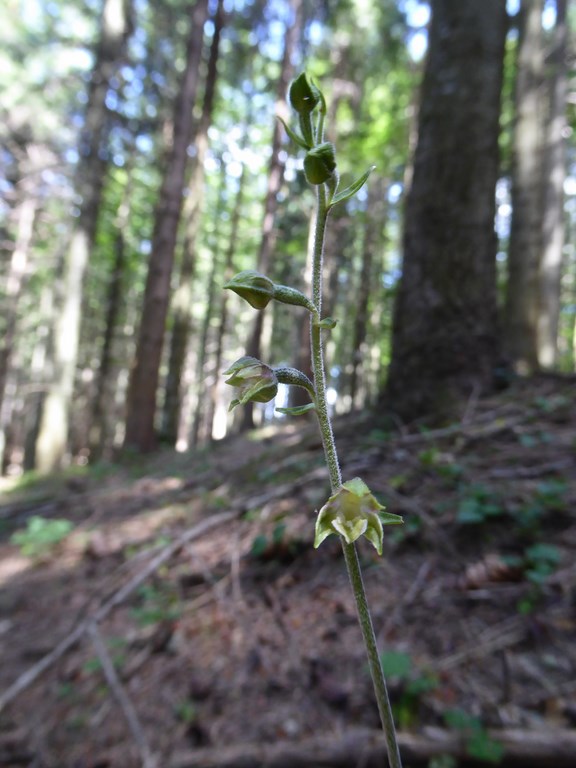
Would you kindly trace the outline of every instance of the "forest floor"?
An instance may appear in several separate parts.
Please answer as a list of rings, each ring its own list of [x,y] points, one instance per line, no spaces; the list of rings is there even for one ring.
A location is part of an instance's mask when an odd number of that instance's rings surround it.
[[[125,458],[121,465],[97,467],[3,489],[0,514],[0,765],[45,768],[201,768],[383,766],[383,744],[353,601],[336,536],[313,549],[314,513],[330,494],[315,424],[296,420],[193,453],[163,452],[145,459]],[[373,416],[351,415],[337,420],[336,434],[345,480],[360,475],[391,512],[404,515],[405,526],[385,529],[385,555],[380,559],[366,541],[359,544],[375,625],[389,679],[406,765],[442,768],[467,765],[576,766],[576,382],[551,377],[516,384],[496,397],[468,403],[462,421],[441,429],[407,428],[387,432]],[[28,533],[14,542],[15,530]],[[38,525],[36,515],[52,522]]]

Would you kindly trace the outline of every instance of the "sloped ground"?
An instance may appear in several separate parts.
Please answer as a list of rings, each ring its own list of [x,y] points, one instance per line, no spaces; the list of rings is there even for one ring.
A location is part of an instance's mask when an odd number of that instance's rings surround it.
[[[250,750],[253,745],[307,744],[312,737],[338,738],[354,729],[378,729],[378,718],[339,544],[333,537],[313,551],[314,510],[328,497],[329,485],[314,424],[297,423],[261,432],[256,439],[235,439],[195,455],[162,454],[143,463],[134,458],[117,468],[105,468],[4,496],[0,511],[0,703],[0,766],[127,768],[138,766],[262,765]],[[569,756],[576,723],[576,418],[574,381],[549,378],[516,384],[497,398],[469,403],[462,422],[443,429],[386,431],[374,417],[350,416],[338,422],[337,437],[345,479],[360,475],[392,511],[404,515],[405,526],[386,530],[384,558],[362,543],[361,557],[400,729],[405,737],[431,734],[434,726],[455,737],[445,749],[458,757],[431,766],[465,765],[465,755],[517,765],[504,737],[511,728],[549,739],[551,749],[565,739]],[[35,515],[71,520],[75,529],[61,544],[24,558],[9,537]],[[285,759],[282,765],[331,765],[329,758],[316,756],[307,762]],[[25,678],[44,658],[47,669],[33,681]],[[538,765],[571,765],[545,753]],[[372,765],[360,756],[348,765]],[[427,765],[426,757],[408,763]]]

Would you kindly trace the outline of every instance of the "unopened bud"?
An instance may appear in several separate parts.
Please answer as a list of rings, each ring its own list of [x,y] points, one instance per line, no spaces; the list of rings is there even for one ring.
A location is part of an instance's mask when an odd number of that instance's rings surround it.
[[[308,79],[306,73],[302,73],[293,80],[289,88],[289,100],[293,109],[300,114],[305,113],[311,113],[316,107],[321,100],[321,94],[318,88],[311,83]]]
[[[274,297],[274,283],[268,277],[253,270],[246,270],[237,274],[223,286],[235,292],[248,302],[253,307],[259,310],[264,309],[267,305]]]
[[[328,181],[333,175],[336,169],[336,162],[335,149],[333,144],[329,142],[325,142],[308,151],[304,160],[304,169],[306,178],[310,184],[319,185]]]

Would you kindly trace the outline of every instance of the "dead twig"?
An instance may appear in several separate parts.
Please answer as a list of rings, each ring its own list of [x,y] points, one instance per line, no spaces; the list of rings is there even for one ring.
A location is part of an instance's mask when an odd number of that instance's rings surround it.
[[[125,689],[121,683],[107,649],[98,628],[97,622],[90,622],[87,628],[95,651],[101,664],[103,672],[109,687],[121,708],[133,738],[138,748],[143,768],[157,768],[157,762],[150,749],[144,732],[133,704]]]

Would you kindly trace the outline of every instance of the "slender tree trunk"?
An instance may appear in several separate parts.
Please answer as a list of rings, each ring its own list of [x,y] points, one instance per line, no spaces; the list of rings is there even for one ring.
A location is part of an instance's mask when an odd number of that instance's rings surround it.
[[[108,132],[106,98],[111,79],[124,57],[128,38],[132,30],[131,7],[128,0],[105,0],[101,22],[100,37],[89,89],[85,122],[80,141],[80,157],[77,173],[77,187],[81,197],[80,211],[67,253],[61,285],[61,304],[54,327],[54,378],[43,404],[35,452],[37,469],[41,472],[49,472],[61,466],[65,454],[69,428],[69,412],[73,394],[79,342],[84,276],[94,241],[101,202],[106,163],[103,159],[103,149]]]
[[[283,136],[283,128],[277,119],[274,124],[272,148],[268,172],[268,183],[264,205],[264,215],[262,225],[262,231],[257,262],[257,270],[265,274],[269,274],[275,241],[275,219],[277,208],[277,198],[282,184],[284,167],[280,157],[280,152]],[[276,113],[287,119],[288,113],[286,95],[293,72],[292,59],[301,34],[302,22],[302,0],[289,0],[293,18],[286,28],[284,40],[284,49],[276,95]],[[259,359],[262,353],[261,348],[264,319],[262,312],[257,312],[245,354]],[[249,429],[254,426],[253,403],[249,402],[243,409],[242,429]]]
[[[353,360],[350,381],[350,394],[352,407],[360,407],[364,404],[366,387],[362,380],[362,372],[367,352],[366,341],[368,333],[369,307],[370,299],[377,291],[380,283],[373,284],[373,262],[376,249],[381,243],[381,236],[386,215],[385,206],[385,180],[379,177],[369,186],[363,247],[362,252],[362,264],[358,288],[355,298],[355,316],[353,332]]]
[[[516,92],[516,118],[513,143],[512,178],[512,217],[508,263],[508,284],[505,311],[507,350],[515,370],[521,374],[529,374],[538,368],[538,342],[537,337],[539,294],[539,268],[542,239],[541,211],[543,140],[542,96],[543,66],[541,21],[543,0],[524,0],[520,13]]]
[[[217,299],[216,292],[219,287],[216,282],[221,278],[221,241],[219,229],[225,203],[226,180],[227,174],[226,164],[222,160],[221,169],[220,189],[218,191],[218,199],[214,211],[215,227],[211,249],[212,255],[211,267],[208,276],[205,308],[198,344],[198,350],[196,370],[196,388],[197,396],[190,434],[190,443],[195,446],[203,436],[202,428],[206,411],[206,366],[209,355],[208,349],[211,323],[214,313]]]
[[[192,174],[183,214],[186,224],[186,233],[180,269],[179,282],[174,292],[172,304],[173,310],[173,319],[163,412],[162,431],[162,438],[173,445],[178,439],[182,402],[182,381],[185,365],[192,322],[192,296],[195,267],[196,247],[201,214],[205,172],[204,165],[208,144],[208,130],[211,124],[216,88],[220,38],[224,22],[223,2],[220,0],[214,18],[214,29],[207,69],[203,101],[202,114],[195,138],[196,152]]]
[[[117,213],[115,225],[114,254],[114,261],[108,287],[104,336],[100,356],[100,363],[96,377],[95,392],[92,409],[89,439],[91,461],[96,461],[101,458],[105,451],[109,440],[110,413],[111,405],[114,401],[112,391],[113,359],[112,353],[114,337],[117,327],[122,305],[126,266],[126,245],[124,233],[129,221],[131,188],[130,181],[130,172],[127,176],[128,180]]]
[[[140,328],[128,393],[125,444],[142,452],[152,450],[156,445],[155,428],[156,400],[162,351],[170,293],[172,272],[178,227],[180,220],[188,150],[192,133],[192,110],[196,99],[202,50],[203,30],[207,15],[207,0],[197,0],[191,11],[190,31],[186,51],[186,64],[175,105],[172,143],[161,188],[156,212]]]
[[[451,411],[460,396],[490,389],[498,352],[495,257],[497,244],[494,230],[495,192],[499,161],[498,144],[500,101],[507,20],[504,0],[433,0],[428,57],[422,88],[418,138],[412,183],[406,204],[403,271],[395,306],[392,357],[383,405],[406,418]]]
[[[6,286],[6,290],[4,310],[5,317],[4,334],[0,344],[0,467],[4,466],[4,452],[6,448],[6,433],[10,419],[9,414],[11,410],[7,403],[5,398],[18,318],[18,306],[26,273],[38,202],[36,195],[30,190],[19,206],[16,237],[10,263]]]
[[[210,439],[214,433],[215,419],[220,389],[220,371],[222,367],[222,362],[224,342],[228,321],[229,291],[224,291],[222,297],[218,324],[215,333],[216,339],[214,357],[214,364],[215,376],[211,383],[208,396],[208,406],[206,418],[207,434]],[[240,224],[244,205],[246,178],[246,169],[243,163],[238,182],[238,186],[232,214],[229,239],[226,251],[224,270],[224,280],[230,279],[234,272],[234,257],[238,240]],[[243,147],[247,139],[248,127],[250,120],[250,114],[248,114],[246,127],[242,142]]]
[[[547,369],[554,367],[557,359],[563,248],[565,235],[563,187],[566,173],[565,162],[565,142],[567,81],[566,60],[567,38],[567,22],[566,18],[567,0],[556,0],[556,22],[550,55],[548,60],[549,72],[547,78],[549,93],[549,111],[545,127],[546,142],[544,152],[542,231],[543,237],[540,270],[540,301],[538,321],[538,362],[541,367]]]

